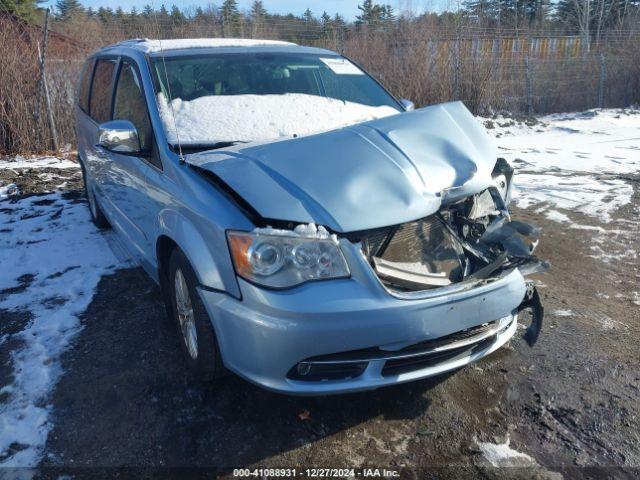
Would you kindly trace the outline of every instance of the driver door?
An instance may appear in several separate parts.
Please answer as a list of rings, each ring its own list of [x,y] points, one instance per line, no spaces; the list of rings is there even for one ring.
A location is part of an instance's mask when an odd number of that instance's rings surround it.
[[[148,163],[152,153],[153,134],[139,74],[133,61],[123,58],[120,63],[114,87],[113,110],[112,120],[128,120],[136,127],[141,149],[140,153],[133,154],[109,151],[110,161],[108,184],[109,197],[122,223],[121,228],[125,237],[135,250],[135,254],[142,259],[146,257],[149,241],[149,234],[144,226],[149,225],[149,194],[146,180],[151,169],[158,168]]]

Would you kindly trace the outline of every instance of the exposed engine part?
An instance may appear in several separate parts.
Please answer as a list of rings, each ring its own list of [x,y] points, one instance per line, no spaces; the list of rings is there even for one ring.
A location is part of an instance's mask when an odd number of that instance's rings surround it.
[[[496,216],[500,215],[500,212],[497,208],[493,197],[488,189],[479,194],[475,195],[469,212],[467,216],[468,220],[474,220],[483,219],[491,215]]]
[[[520,268],[523,275],[546,270],[549,265],[533,256],[541,232],[538,228],[520,221],[511,220],[504,199],[497,185],[446,207],[436,214],[421,220],[371,232],[362,239],[363,250],[378,275],[385,284],[393,289],[417,291],[449,285],[469,278],[486,279],[508,268]],[[506,162],[503,175],[512,175]]]
[[[483,267],[473,272],[470,277],[481,279],[489,278],[492,274],[503,266],[507,261],[507,253],[503,252],[497,259]]]
[[[468,269],[463,247],[457,238],[451,232],[440,217],[432,216],[427,218],[398,226],[384,234],[379,232],[365,239],[370,259],[379,277],[396,288],[414,290],[448,285],[462,280]]]
[[[479,239],[479,243],[490,245],[500,244],[509,255],[519,257],[526,257],[531,255],[536,248],[540,234],[540,229],[524,222],[514,220],[510,221],[503,217],[491,223]],[[531,242],[528,246],[522,238],[527,237],[532,238]]]

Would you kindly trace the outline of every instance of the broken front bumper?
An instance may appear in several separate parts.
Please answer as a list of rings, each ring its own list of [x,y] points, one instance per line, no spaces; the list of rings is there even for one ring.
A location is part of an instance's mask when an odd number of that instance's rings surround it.
[[[515,332],[517,324],[516,313],[526,294],[526,282],[517,268],[498,277],[425,292],[408,300],[390,295],[372,271],[354,269],[351,279],[314,282],[286,291],[265,290],[240,280],[243,299],[239,301],[222,293],[201,289],[200,293],[213,321],[225,366],[245,378],[268,389],[287,393],[308,395],[352,392],[434,376],[460,367],[490,354],[510,339]]]

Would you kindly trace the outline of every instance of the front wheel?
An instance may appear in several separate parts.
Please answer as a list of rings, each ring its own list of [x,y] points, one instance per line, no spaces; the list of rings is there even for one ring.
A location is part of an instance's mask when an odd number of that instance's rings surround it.
[[[196,373],[201,380],[209,382],[222,376],[224,371],[214,330],[208,314],[196,289],[197,283],[195,273],[183,252],[177,248],[172,252],[169,264],[168,283],[171,299],[171,312],[181,337],[181,345],[190,368]]]

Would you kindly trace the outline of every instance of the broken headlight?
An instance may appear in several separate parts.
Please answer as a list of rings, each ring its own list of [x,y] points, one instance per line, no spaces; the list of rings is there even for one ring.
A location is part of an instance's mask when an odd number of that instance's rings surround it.
[[[309,281],[348,277],[350,273],[343,255],[334,237],[321,238],[297,236],[292,231],[290,236],[282,233],[275,234],[238,232],[227,232],[229,246],[236,273],[241,277],[255,284],[273,288],[289,288]]]

